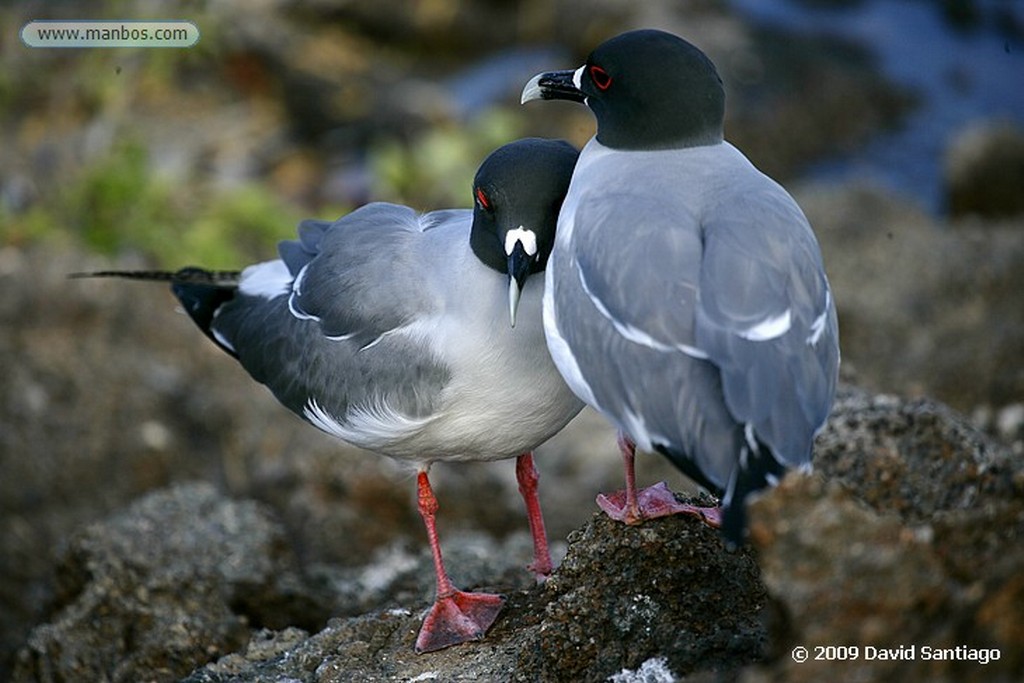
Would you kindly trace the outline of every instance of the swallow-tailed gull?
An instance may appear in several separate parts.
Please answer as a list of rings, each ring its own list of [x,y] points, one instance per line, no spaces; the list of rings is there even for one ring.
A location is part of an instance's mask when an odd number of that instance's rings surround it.
[[[417,652],[431,651],[483,636],[505,602],[501,595],[460,591],[452,584],[444,567],[435,524],[438,505],[427,476],[432,462],[517,458],[516,470],[534,540],[535,556],[531,569],[541,578],[552,570],[536,489],[537,475],[531,452],[568,423],[583,405],[563,382],[545,346],[541,309],[543,278],[531,276],[544,271],[553,243],[557,217],[578,153],[569,143],[534,138],[516,141],[493,152],[478,169],[473,186],[474,209],[443,210],[422,214],[402,205],[371,203],[336,221],[305,220],[298,228],[298,240],[281,242],[278,259],[250,266],[238,274],[188,268],[175,272],[108,272],[91,274],[166,280],[196,324],[293,412],[320,429],[351,444],[415,464],[418,470],[418,505],[425,524],[436,570],[437,594],[416,641]]]
[[[687,475],[721,497],[721,519],[708,515],[708,521],[721,524],[727,541],[740,543],[745,529],[746,496],[776,482],[787,468],[810,467],[814,435],[823,426],[834,397],[839,361],[837,318],[818,244],[806,218],[790,195],[723,138],[724,90],[714,65],[699,48],[667,32],[643,30],[625,33],[600,44],[578,69],[537,74],[524,88],[521,100],[563,99],[585,103],[597,118],[597,132],[582,151],[559,217],[556,244],[547,267],[543,309],[547,341],[556,364],[576,394],[618,427],[627,476],[626,495],[598,500],[615,517],[631,522],[680,508],[664,486],[637,494],[633,480],[633,447],[662,452]]]

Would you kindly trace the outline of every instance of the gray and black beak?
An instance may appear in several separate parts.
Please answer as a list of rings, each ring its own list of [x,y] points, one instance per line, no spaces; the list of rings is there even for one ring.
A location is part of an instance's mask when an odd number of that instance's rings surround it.
[[[512,251],[508,256],[509,292],[509,310],[511,327],[515,328],[518,307],[522,290],[529,275],[535,258],[527,253],[522,242],[517,240]]]
[[[514,328],[521,294],[524,286],[533,269],[535,263],[538,259],[538,249],[536,233],[521,226],[506,233],[504,247],[507,258],[507,269],[509,280],[509,305],[510,325]]]
[[[580,90],[578,76],[580,69],[547,72],[539,74],[530,79],[523,89],[521,96],[521,104],[534,100],[541,99],[545,100],[556,99],[570,100],[576,102],[584,102],[586,95]]]

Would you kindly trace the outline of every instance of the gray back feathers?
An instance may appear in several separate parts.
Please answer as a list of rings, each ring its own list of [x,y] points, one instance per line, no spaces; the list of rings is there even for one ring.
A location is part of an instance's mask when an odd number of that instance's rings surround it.
[[[221,308],[214,323],[214,330],[237,350],[239,360],[255,379],[267,385],[283,404],[302,416],[311,396],[329,414],[342,417],[353,407],[385,404],[405,415],[418,418],[434,411],[439,394],[450,378],[448,369],[425,347],[392,332],[437,309],[429,283],[422,281],[421,245],[424,236],[418,214],[404,206],[372,203],[332,223],[321,221],[303,221],[296,241],[282,242],[278,250],[291,278],[285,294],[272,298],[242,294]],[[427,228],[448,221],[452,240],[468,241],[469,210],[426,218]]]

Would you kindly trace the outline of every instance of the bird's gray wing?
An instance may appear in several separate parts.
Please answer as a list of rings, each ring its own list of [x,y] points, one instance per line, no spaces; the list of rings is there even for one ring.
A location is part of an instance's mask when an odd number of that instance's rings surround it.
[[[214,335],[232,349],[251,376],[268,386],[283,404],[326,430],[371,448],[375,442],[358,440],[346,432],[346,416],[362,410],[364,425],[372,418],[378,431],[387,432],[390,417],[396,429],[414,424],[405,418],[427,418],[435,408],[438,395],[449,379],[448,369],[426,346],[401,332],[406,326],[437,313],[441,305],[428,277],[421,247],[425,229],[443,220],[469,220],[468,213],[439,212],[422,217],[406,207],[372,203],[334,222],[306,221],[299,226],[299,238],[279,245],[280,261],[264,263],[244,272],[237,297],[219,309],[213,324]]]
[[[289,299],[289,307],[295,316],[317,321],[324,335],[335,339],[342,338],[362,347],[372,343],[386,333],[406,325],[418,316],[428,314],[438,307],[431,290],[421,281],[426,269],[422,252],[415,247],[423,232],[418,214],[408,207],[375,202],[365,206],[330,224],[320,221],[305,221],[299,226],[299,240],[280,243],[279,252],[294,279]],[[459,214],[455,212],[435,212],[424,217],[427,221],[436,222]]]
[[[703,249],[698,218],[680,213],[680,207],[638,200],[634,194],[608,191],[583,197],[574,213],[574,227],[564,277],[555,278],[553,294],[558,325],[595,405],[643,448],[665,452],[690,476],[714,491],[725,489],[739,446],[736,422],[723,401],[718,370],[696,344],[694,325],[698,298],[698,278]]]
[[[748,193],[695,215],[682,206],[637,201],[628,194],[611,192],[581,201],[576,213],[571,263],[583,291],[575,305],[562,306],[558,320],[570,335],[568,315],[589,301],[613,326],[619,339],[602,339],[597,329],[577,335],[578,361],[599,406],[627,426],[629,409],[642,419],[654,446],[693,459],[708,480],[724,489],[742,438],[734,427],[751,423],[756,437],[770,446],[780,462],[795,466],[808,461],[813,433],[824,421],[835,387],[838,347],[835,311],[823,270],[818,246],[801,211],[782,189],[772,184],[772,191]],[[653,369],[656,373],[641,391],[636,380]],[[562,297],[573,296],[568,286]],[[616,357],[616,368],[606,361]]]
[[[576,210],[573,252],[580,282],[600,311],[609,319],[620,334],[640,344],[662,351],[676,351],[701,356],[694,344],[694,315],[697,303],[702,244],[698,221],[694,215],[680,218],[678,210],[662,209],[652,202],[639,202],[629,193],[606,192],[601,195],[587,197]]]
[[[817,243],[802,211],[782,188],[769,181],[746,192],[731,194],[729,201],[713,208],[702,225],[704,247],[696,315],[695,343],[721,370],[724,396],[729,409],[740,423],[752,425],[756,437],[768,445],[779,460],[792,467],[809,462],[813,436],[825,420],[834,395],[839,353],[836,314]]]

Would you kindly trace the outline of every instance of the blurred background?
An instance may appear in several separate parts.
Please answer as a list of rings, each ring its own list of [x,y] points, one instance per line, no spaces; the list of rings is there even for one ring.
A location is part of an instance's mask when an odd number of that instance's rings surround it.
[[[659,27],[690,39],[715,60],[727,88],[727,138],[796,196],[818,233],[839,307],[845,379],[875,391],[936,397],[970,416],[980,428],[1024,451],[1024,98],[1024,4],[1013,0],[694,0],[417,0],[97,1],[93,2],[19,2],[0,11],[0,679],[15,648],[53,602],[52,568],[69,533],[155,488],[188,479],[210,480],[229,495],[263,500],[280,514],[307,566],[354,566],[398,542],[419,552],[424,545],[410,475],[384,459],[341,447],[284,411],[230,359],[201,337],[161,285],[65,279],[69,272],[105,268],[176,268],[190,264],[231,270],[269,257],[303,217],[334,218],[370,200],[396,201],[421,209],[470,206],[470,182],[478,164],[493,148],[520,136],[564,137],[580,147],[595,131],[589,111],[571,103],[519,106],[522,84],[538,70],[575,67],[604,39],[630,28]],[[537,455],[550,534],[558,541],[592,513],[594,493],[622,485],[613,436],[600,419],[587,411]],[[434,468],[442,510],[442,543],[455,531],[503,536],[526,530],[510,463]],[[20,28],[31,19],[189,19],[202,35],[190,49],[32,49],[19,40]],[[654,457],[640,460],[640,478],[685,488],[682,477]]]

